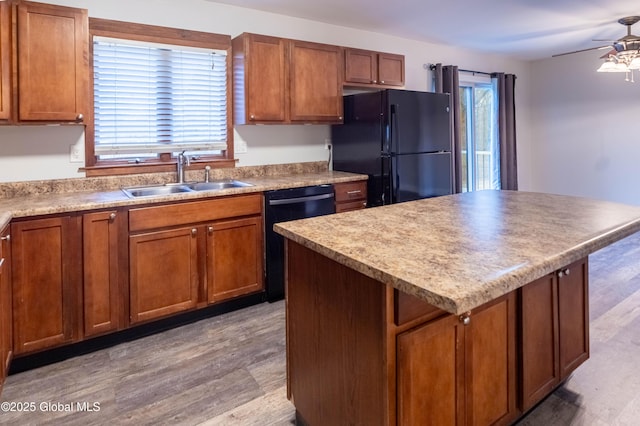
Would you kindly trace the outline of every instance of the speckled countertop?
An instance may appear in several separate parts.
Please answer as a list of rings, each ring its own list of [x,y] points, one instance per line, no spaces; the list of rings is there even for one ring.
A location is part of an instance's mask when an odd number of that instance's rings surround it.
[[[126,180],[110,178],[96,179],[78,179],[32,182],[16,184],[6,184],[0,190],[0,229],[10,222],[11,218],[25,217],[75,211],[80,211],[174,201],[187,200],[260,192],[270,190],[331,183],[347,182],[367,179],[367,175],[361,175],[323,170],[314,163],[302,163],[303,166],[280,167],[274,172],[266,172],[264,167],[228,169],[212,175],[212,179],[233,178],[255,185],[250,187],[231,188],[222,190],[179,193],[163,196],[128,198],[119,188],[124,186],[147,185],[153,183],[175,182],[175,174],[169,173],[151,182],[152,177],[131,177]],[[202,180],[202,176],[187,174],[187,180]]]
[[[277,224],[275,228],[278,233],[366,275],[426,301],[451,313],[461,314],[496,298],[575,261],[599,249],[640,230],[640,207],[574,197],[536,193],[505,191],[479,191]]]

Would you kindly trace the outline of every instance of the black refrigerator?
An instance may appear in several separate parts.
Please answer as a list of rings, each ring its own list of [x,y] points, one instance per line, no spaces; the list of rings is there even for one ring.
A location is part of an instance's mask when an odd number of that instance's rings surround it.
[[[368,174],[368,203],[370,207],[450,194],[453,190],[450,99],[448,94],[389,89],[380,91],[344,96],[344,124],[332,126],[333,170]]]

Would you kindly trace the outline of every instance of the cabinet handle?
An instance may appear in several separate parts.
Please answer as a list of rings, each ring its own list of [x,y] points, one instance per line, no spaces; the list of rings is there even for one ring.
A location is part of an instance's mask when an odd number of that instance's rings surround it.
[[[9,235],[5,235],[7,236],[0,237],[0,241],[5,241],[10,242],[11,238],[11,236]]]
[[[463,325],[469,325],[471,320],[469,311],[459,317]]]
[[[109,216],[109,220],[112,221],[114,221],[116,217],[116,213],[111,213]]]
[[[566,269],[561,269],[557,274],[559,278],[561,278],[566,275],[570,275],[570,269],[568,268],[564,268]]]
[[[191,233],[191,234],[195,236],[197,234],[197,230],[196,228],[192,228]]]
[[[213,228],[212,226],[209,226],[208,229],[209,234],[213,234],[214,229]]]
[[[83,114],[82,113],[78,113],[80,114],[77,114],[76,119],[77,122],[82,122],[84,118]]]

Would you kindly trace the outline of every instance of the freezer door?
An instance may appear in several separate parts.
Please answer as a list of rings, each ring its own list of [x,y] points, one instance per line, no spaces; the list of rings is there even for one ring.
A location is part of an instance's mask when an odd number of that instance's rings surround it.
[[[412,154],[393,156],[392,161],[392,195],[394,203],[451,194],[453,190],[452,171],[452,159],[450,153],[432,153],[430,154]]]
[[[387,90],[387,100],[388,111],[385,117],[388,125],[389,151],[396,154],[451,151],[451,123],[449,95],[436,93],[398,90]]]

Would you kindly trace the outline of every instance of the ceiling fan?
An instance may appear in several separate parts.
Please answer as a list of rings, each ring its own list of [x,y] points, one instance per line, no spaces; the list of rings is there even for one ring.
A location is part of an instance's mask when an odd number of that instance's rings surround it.
[[[627,50],[636,50],[640,49],[640,36],[633,35],[631,32],[631,26],[640,21],[640,16],[629,16],[618,19],[618,23],[627,27],[627,35],[624,36],[616,40],[600,39],[594,39],[591,41],[606,42],[612,43],[609,45],[594,47],[557,54],[552,55],[552,57],[556,57],[588,51],[595,50],[600,50],[612,47],[614,51],[619,52]]]
[[[604,55],[600,58],[606,60],[597,71],[600,72],[624,72],[627,74],[626,81],[633,81],[633,70],[640,69],[640,37],[631,33],[631,27],[636,23],[640,21],[640,16],[629,16],[618,19],[618,23],[627,27],[627,34],[617,40],[595,39],[592,41],[607,42],[612,44],[584,49],[553,55],[555,57],[592,50],[611,49]],[[628,78],[630,73],[631,79]]]

